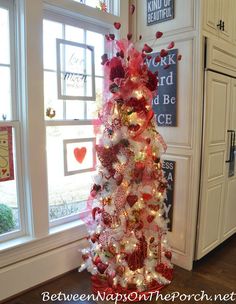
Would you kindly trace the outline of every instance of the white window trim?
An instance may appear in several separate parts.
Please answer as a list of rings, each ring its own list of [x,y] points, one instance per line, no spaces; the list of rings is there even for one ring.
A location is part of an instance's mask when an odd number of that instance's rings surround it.
[[[109,32],[110,27],[109,23],[106,27],[103,26],[95,26],[89,22],[76,19],[74,13],[69,19],[68,12],[64,16],[64,11],[56,12],[54,7],[54,10],[51,6],[49,10],[44,10],[44,19],[51,21],[62,23],[84,29],[83,30],[96,32],[104,35]],[[85,119],[84,120],[78,119],[80,120],[45,120],[45,127],[52,126],[70,126],[74,125],[78,126],[89,125],[93,125],[93,120],[89,120]],[[87,214],[86,210],[78,213],[59,218],[49,222],[49,228],[60,226],[82,218]],[[103,76],[99,76],[94,73],[96,78],[103,78]]]
[[[15,120],[19,118],[19,113],[17,105],[18,95],[17,80],[16,71],[18,71],[18,67],[16,63],[16,59],[17,55],[15,46],[16,44],[15,34],[17,29],[15,18],[15,11],[14,2],[11,0],[1,0],[1,7],[8,9],[9,13],[9,21],[10,43],[10,64],[11,86],[11,94],[12,120],[0,121],[0,126],[12,126],[15,131],[14,143],[16,152],[16,156],[15,171],[17,204],[19,211],[19,221],[20,229],[0,235],[0,242],[4,242],[8,240],[14,239],[18,237],[21,237],[26,234],[27,229],[26,210],[26,206],[24,196],[24,175],[22,169],[22,144],[21,146],[22,131],[21,124],[19,120]]]

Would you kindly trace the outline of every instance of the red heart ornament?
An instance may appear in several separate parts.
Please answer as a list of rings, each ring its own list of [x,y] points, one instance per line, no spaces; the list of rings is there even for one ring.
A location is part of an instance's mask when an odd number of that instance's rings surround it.
[[[75,148],[74,151],[74,155],[77,161],[81,164],[83,161],[85,157],[87,151],[86,147],[81,147],[83,148]]]
[[[130,33],[127,34],[127,39],[130,40],[132,39],[132,34]]]
[[[168,55],[168,51],[164,49],[162,49],[160,53],[161,58],[162,57],[166,57]]]
[[[156,39],[158,39],[162,37],[163,36],[163,32],[157,31],[155,37],[156,35]]]
[[[130,7],[130,12],[132,16],[135,10],[135,5],[133,3]]]
[[[135,195],[129,194],[131,195],[128,195],[126,199],[128,203],[130,206],[131,207],[138,201],[138,197],[139,196]]]
[[[175,45],[174,41],[173,41],[171,42],[170,42],[167,48],[170,49],[172,49]]]
[[[118,31],[120,29],[121,25],[119,22],[114,22],[114,26]]]
[[[155,216],[153,215],[148,215],[147,218],[148,223],[150,223],[154,220]]]

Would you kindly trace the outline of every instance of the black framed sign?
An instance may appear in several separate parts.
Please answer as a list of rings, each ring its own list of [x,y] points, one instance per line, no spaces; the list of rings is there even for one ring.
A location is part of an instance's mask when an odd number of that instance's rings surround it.
[[[148,26],[151,25],[158,23],[159,23],[170,20],[174,18],[174,0],[147,0],[147,24]]]
[[[172,232],[173,216],[174,198],[174,194],[175,174],[175,167],[176,161],[164,160],[162,166],[164,173],[164,175],[167,181],[167,188],[166,193],[167,197],[165,201],[165,217],[169,219],[168,225],[168,230]]]
[[[160,53],[155,53],[151,54],[151,58],[146,61],[149,69],[153,72],[158,72],[158,91],[157,89],[158,94],[154,97],[152,102],[153,108],[158,126],[163,127],[173,127],[177,126],[177,63],[178,49],[173,49],[168,51],[168,55],[165,57],[160,57]],[[157,56],[160,58],[160,62],[156,62],[155,59]]]

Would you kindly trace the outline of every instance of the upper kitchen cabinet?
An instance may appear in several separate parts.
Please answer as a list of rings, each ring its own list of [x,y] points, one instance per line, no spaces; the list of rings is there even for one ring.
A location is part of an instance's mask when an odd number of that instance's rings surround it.
[[[235,25],[235,21],[236,17],[234,13],[236,7],[235,0],[202,0],[203,10],[203,29],[207,32],[213,34],[219,38],[231,43],[236,43],[236,34],[234,29]]]

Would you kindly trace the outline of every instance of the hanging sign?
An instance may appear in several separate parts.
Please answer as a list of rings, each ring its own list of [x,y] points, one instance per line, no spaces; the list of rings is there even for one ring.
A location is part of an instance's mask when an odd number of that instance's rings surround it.
[[[177,102],[176,98],[177,94],[177,59],[178,49],[173,49],[168,51],[168,55],[165,57],[161,57],[161,62],[155,62],[155,58],[161,54],[157,53],[150,54],[151,58],[146,61],[149,69],[153,72],[158,71],[158,94],[154,97],[152,102],[153,108],[154,113],[155,113],[158,126],[163,127],[172,127],[177,126]]]
[[[163,22],[174,18],[174,0],[147,0],[147,26],[152,25],[154,24]]]
[[[13,180],[14,178],[13,154],[12,139],[12,129],[11,125],[6,127],[0,127],[0,182],[4,181]]]
[[[60,39],[56,39],[57,61],[57,77],[58,95],[58,99],[69,100],[90,100],[88,101],[96,100],[95,83],[95,75],[94,52],[94,47],[84,44],[78,43],[71,41]]]
[[[169,231],[172,231],[173,215],[174,194],[175,171],[175,161],[165,160],[164,159],[162,166],[164,173],[164,175],[167,181],[167,189],[166,191],[167,197],[165,201],[165,217],[169,219],[168,226]]]

